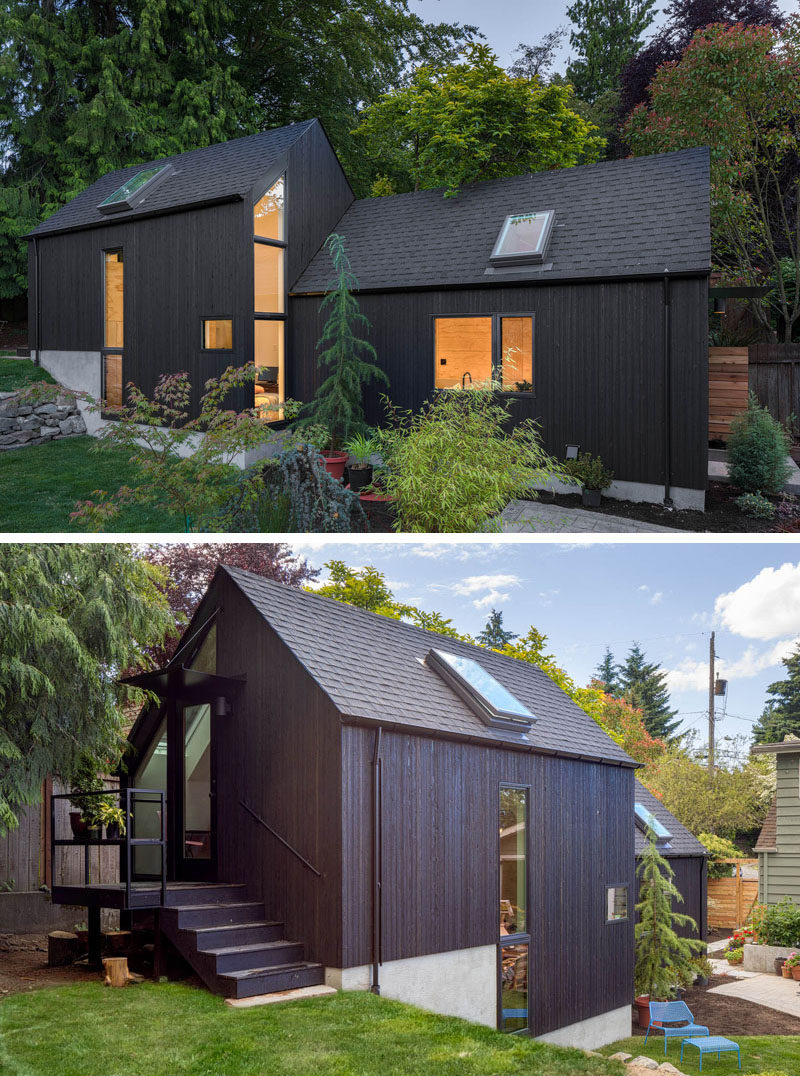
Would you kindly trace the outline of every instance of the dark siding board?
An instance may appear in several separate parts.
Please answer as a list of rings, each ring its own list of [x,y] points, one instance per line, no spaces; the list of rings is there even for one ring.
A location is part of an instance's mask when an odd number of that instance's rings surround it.
[[[499,784],[504,781],[530,784],[531,1027],[539,1035],[563,1025],[566,1011],[575,1022],[628,1003],[632,988],[633,946],[632,922],[607,925],[604,919],[605,884],[633,881],[632,772],[626,769],[386,732],[383,738],[382,870],[383,880],[383,961],[498,943],[497,805]],[[343,730],[344,820],[344,966],[370,963],[371,882],[370,849],[372,826],[370,795],[374,730],[348,726]],[[596,970],[588,981],[582,969],[585,961]]]
[[[419,408],[431,393],[433,378],[432,315],[532,311],[535,315],[535,397],[516,401],[515,415],[540,419],[547,450],[561,458],[567,443],[579,443],[584,450],[600,454],[619,479],[659,484],[664,481],[664,434],[663,283],[658,280],[369,294],[359,295],[361,309],[373,325],[370,337],[390,382],[389,397],[401,408]],[[707,357],[705,279],[672,281],[672,485],[705,489],[707,462]],[[290,325],[294,398],[310,400],[321,379],[316,363],[316,344],[322,329],[318,296],[290,299]],[[378,388],[367,389],[368,420],[377,423],[382,415]]]
[[[228,721],[216,722],[219,879],[248,884],[252,892],[265,901],[268,917],[285,922],[287,937],[306,943],[306,958],[341,967],[341,829],[342,795],[339,716],[328,698],[230,580],[221,579],[217,593],[223,607],[218,624],[218,671],[223,674],[247,673],[247,682]],[[305,868],[239,805],[240,797],[322,873],[321,879]]]
[[[677,929],[678,935],[684,937],[705,937],[707,917],[706,874],[705,861],[703,857],[668,857],[668,861],[674,872],[674,882],[684,901],[673,901],[673,911],[691,916],[697,924],[697,930],[692,929],[689,925]],[[639,879],[637,875],[636,892],[636,903],[639,899]]]

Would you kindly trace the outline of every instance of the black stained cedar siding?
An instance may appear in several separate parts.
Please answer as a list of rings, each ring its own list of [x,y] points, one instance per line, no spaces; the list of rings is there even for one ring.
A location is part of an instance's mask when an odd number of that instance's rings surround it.
[[[673,900],[673,911],[691,916],[697,924],[697,930],[688,925],[676,929],[676,933],[681,937],[705,939],[707,932],[707,866],[704,857],[666,857],[674,872],[674,884],[683,897],[683,902]],[[639,899],[639,879],[637,875],[636,892],[636,903]]]
[[[288,244],[286,282],[291,286],[315,255],[354,199],[353,193],[321,125],[315,122],[288,150],[287,211],[287,234]]]
[[[252,312],[252,209],[239,200],[219,205],[89,229],[39,240],[42,282],[42,350],[100,351],[103,346],[103,250],[122,248],[124,253],[124,378],[151,395],[160,374],[187,370],[193,387],[193,404],[196,408],[206,379],[220,374],[229,365],[240,365],[253,355]],[[232,317],[234,321],[234,351],[204,351],[201,347],[201,321],[202,317]],[[240,407],[248,404],[242,389],[231,402]]]
[[[623,883],[633,887],[633,770],[385,731],[382,743],[382,960],[387,961],[498,943],[498,797],[501,782],[530,785],[530,1005],[532,1034],[543,1034],[569,1022],[585,1019],[630,1002],[633,961],[633,921],[605,923],[605,885]],[[371,962],[371,790],[374,729],[346,725],[343,731],[343,966],[358,966]]]
[[[265,902],[268,918],[285,922],[286,935],[306,944],[306,958],[336,967],[341,966],[341,835],[342,799],[339,715],[328,698],[230,579],[222,575],[217,578],[217,599],[223,608],[218,617],[218,671],[224,675],[247,674],[247,681],[229,718],[216,722],[219,879],[248,884],[252,892]],[[240,797],[323,874],[317,878],[239,805]]]
[[[600,454],[619,479],[660,484],[664,479],[664,413],[663,283],[660,279],[359,294],[360,308],[373,325],[369,338],[390,381],[389,397],[398,407],[418,409],[432,392],[434,373],[433,346],[433,315],[444,315],[533,312],[534,316],[534,396],[523,396],[515,402],[514,415],[541,420],[546,448],[561,459],[566,443],[579,443],[584,451]],[[672,485],[700,489],[706,486],[707,373],[706,278],[684,278],[671,281],[672,430]],[[311,399],[322,378],[316,366],[315,349],[322,327],[317,296],[290,299],[290,336],[293,359],[291,395],[298,400]],[[383,417],[377,389],[367,390],[367,418],[375,424]]]

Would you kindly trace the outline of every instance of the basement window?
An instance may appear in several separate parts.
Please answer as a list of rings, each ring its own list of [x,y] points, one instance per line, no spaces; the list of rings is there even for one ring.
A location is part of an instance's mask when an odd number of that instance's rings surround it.
[[[524,732],[528,730],[536,718],[525,706],[493,676],[472,659],[431,648],[425,660],[486,725]]]
[[[649,809],[640,803],[636,802],[635,807],[636,824],[642,831],[653,830],[658,842],[668,841],[673,837],[671,833]]]
[[[129,178],[118,188],[98,205],[99,212],[109,214],[132,209],[142,201],[145,195],[149,192],[174,170],[170,164],[149,167],[138,172]]]
[[[506,216],[490,258],[491,265],[509,265],[539,263],[543,261],[551,235],[555,214],[552,210]]]

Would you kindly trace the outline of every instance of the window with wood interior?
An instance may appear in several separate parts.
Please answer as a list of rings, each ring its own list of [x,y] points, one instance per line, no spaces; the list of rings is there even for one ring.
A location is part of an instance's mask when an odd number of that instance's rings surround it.
[[[254,363],[256,367],[255,405],[266,422],[281,419],[281,405],[285,399],[284,343],[285,331],[285,269],[286,247],[285,201],[286,187],[285,177],[280,177],[255,203],[253,215],[254,305]]]
[[[110,408],[123,406],[123,359],[124,333],[124,269],[123,250],[117,249],[103,252],[103,305],[104,313],[101,396],[103,404]]]
[[[499,971],[498,1025],[501,1030],[511,1032],[528,1030],[528,992],[529,926],[528,891],[528,788],[501,784],[499,792],[499,939],[498,951]]]
[[[202,319],[202,346],[204,350],[231,350],[233,346],[233,319]]]
[[[434,322],[434,353],[435,371],[434,384],[437,389],[493,388],[505,392],[533,392],[533,315],[494,315],[435,317]]]
[[[628,918],[628,886],[606,886],[606,921],[611,922],[625,920]]]

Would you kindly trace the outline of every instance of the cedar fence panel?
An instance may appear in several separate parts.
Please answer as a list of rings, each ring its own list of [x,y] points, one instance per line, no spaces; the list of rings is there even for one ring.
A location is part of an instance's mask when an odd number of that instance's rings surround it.
[[[758,881],[742,878],[742,868],[746,865],[757,865],[758,859],[738,859],[736,860],[722,860],[718,862],[730,863],[734,868],[735,876],[730,878],[709,879],[707,885],[708,907],[708,928],[734,929],[745,924],[758,897]]]
[[[795,436],[800,435],[800,343],[775,343],[769,342],[751,345],[749,349],[749,387],[756,395],[763,406],[767,407],[775,418],[782,423],[791,424]]]
[[[709,352],[709,440],[726,439],[730,432],[730,421],[736,413],[746,409],[748,396],[748,349],[743,347],[710,347]]]

